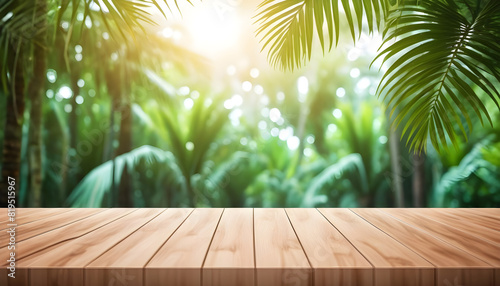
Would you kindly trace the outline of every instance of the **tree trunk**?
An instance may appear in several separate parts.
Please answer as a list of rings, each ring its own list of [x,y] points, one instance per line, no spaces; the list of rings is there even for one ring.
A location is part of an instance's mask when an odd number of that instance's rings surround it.
[[[426,207],[426,202],[425,181],[425,158],[426,160],[425,154],[420,152],[413,155],[413,165],[414,169],[413,180],[412,185],[413,183],[413,195],[414,207]]]
[[[404,195],[403,185],[402,168],[400,160],[400,145],[399,136],[393,128],[389,128],[389,143],[391,162],[391,168],[392,178],[391,185],[392,183],[392,188],[395,194],[395,203],[397,207],[404,207],[405,202]]]
[[[112,164],[111,181],[112,181],[110,193],[110,206],[119,206],[118,197],[116,191],[115,171],[116,163],[116,156],[115,152],[114,141],[116,136],[115,129],[116,111],[119,110],[119,99],[121,96],[122,90],[121,81],[117,71],[115,70],[106,70],[106,81],[108,92],[111,98],[110,109],[110,127],[107,140],[107,144],[105,146],[103,154],[103,161],[112,160]]]
[[[74,64],[71,71],[71,88],[73,92],[73,96],[71,99],[71,103],[72,109],[69,115],[69,125],[70,143],[70,147],[76,151],[78,140],[78,128],[77,113],[78,105],[76,102],[76,98],[80,93],[80,87],[78,86],[78,82],[80,75],[79,69]]]
[[[24,60],[22,50],[22,46],[19,54],[12,57],[18,60],[10,70],[12,76],[13,75],[10,85],[11,94],[7,96],[6,113],[6,119],[4,131],[3,161],[0,196],[0,207],[7,207],[7,191],[8,187],[7,178],[12,176],[16,181],[16,191],[20,189],[20,184],[25,183],[19,181],[20,174],[21,158],[22,129],[25,104],[25,100],[24,96],[25,90],[25,77],[23,63]]]
[[[132,119],[131,104],[129,99],[122,95],[121,106],[120,110],[121,116],[120,126],[119,143],[116,154],[118,156],[131,151],[132,149]],[[133,206],[131,194],[132,190],[132,184],[129,171],[132,166],[127,166],[123,171],[123,173],[121,177],[121,181],[119,185],[118,192],[119,196],[118,201],[120,207],[131,207]]]
[[[43,175],[42,168],[42,138],[41,134],[42,124],[42,107],[44,86],[46,75],[46,53],[45,49],[46,45],[46,21],[39,21],[36,26],[37,30],[37,34],[34,41],[33,68],[33,75],[29,85],[30,113],[29,136],[28,147],[29,153],[30,183],[30,189],[32,190],[33,202],[32,207],[38,207],[42,206],[42,179]],[[35,3],[37,3],[36,12],[37,16],[42,16],[47,14],[47,0],[40,0]]]
[[[78,105],[76,102],[76,98],[80,93],[80,87],[78,86],[78,82],[80,75],[80,68],[75,64],[71,66],[71,88],[73,92],[72,98],[70,99],[72,108],[68,118],[69,150],[72,149],[74,154],[76,154],[78,139],[78,119],[77,115]],[[67,197],[78,182],[78,172],[76,172],[76,166],[71,166],[71,168],[74,168],[73,171],[65,173],[67,177],[64,184],[62,184],[63,194]],[[66,156],[66,164],[69,164],[68,156]]]

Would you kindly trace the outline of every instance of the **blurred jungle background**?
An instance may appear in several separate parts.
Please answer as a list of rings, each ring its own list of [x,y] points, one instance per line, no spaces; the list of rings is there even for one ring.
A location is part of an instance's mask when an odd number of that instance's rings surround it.
[[[500,114],[498,105],[500,85],[500,2],[483,0],[436,0],[432,1],[372,0],[265,0],[165,0],[0,0],[0,64],[2,84],[0,91],[0,155],[2,206],[6,205],[7,176],[16,179],[17,207],[323,207],[500,207]]]

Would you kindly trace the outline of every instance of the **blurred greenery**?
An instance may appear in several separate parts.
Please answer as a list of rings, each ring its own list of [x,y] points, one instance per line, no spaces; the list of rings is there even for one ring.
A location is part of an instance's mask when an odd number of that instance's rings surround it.
[[[31,0],[24,2],[8,0],[0,3],[0,47],[3,87],[0,91],[0,134],[2,182],[10,175],[18,180],[18,206],[29,207],[186,207],[400,207],[421,206],[444,207],[500,207],[500,113],[494,98],[498,89],[498,64],[491,75],[477,74],[466,64],[455,61],[445,96],[458,97],[463,104],[458,111],[443,105],[436,116],[447,126],[426,125],[413,116],[412,102],[397,97],[413,98],[417,91],[403,82],[413,83],[410,63],[406,70],[393,70],[391,64],[397,63],[396,52],[405,52],[414,44],[405,44],[385,59],[373,62],[381,69],[370,67],[384,41],[402,33],[417,33],[421,30],[399,30],[383,25],[397,18],[404,23],[412,21],[410,8],[427,9],[428,1],[417,7],[413,2],[372,0],[368,10],[360,1],[321,1],[318,12],[334,5],[352,3],[350,8],[319,19],[308,1],[289,1],[306,5],[297,12],[307,19],[307,33],[291,38],[293,48],[271,47],[269,63],[291,70],[286,72],[271,69],[252,31],[264,27],[250,24],[260,1],[246,1],[222,11],[216,9],[215,2],[153,1],[138,2],[126,0],[81,1]],[[208,42],[199,42],[204,33],[216,33],[214,23],[228,27],[246,19],[235,32],[245,40],[231,41],[235,34],[209,34]],[[499,9],[492,2],[477,0],[477,7],[489,7],[493,21],[483,24],[498,32]],[[387,96],[377,85],[385,80],[395,81],[406,93]],[[260,8],[260,26],[284,4],[273,7],[274,1],[264,1]],[[416,139],[404,126],[426,129],[425,136]],[[189,19],[198,18],[197,10],[215,16],[189,24]],[[276,40],[287,32],[278,29],[263,38]],[[417,78],[424,91],[431,82],[426,78]],[[414,55],[425,61],[437,60],[425,53]],[[446,5],[455,5],[453,0],[440,1],[441,15]],[[484,106],[475,117],[467,115],[479,105]],[[463,82],[471,86],[464,94],[459,92]],[[492,125],[482,125],[485,115],[491,117]],[[427,69],[438,66],[439,61],[420,66]],[[496,63],[500,60],[496,51],[489,54]],[[391,113],[404,123],[396,127]],[[313,26],[326,29],[314,29],[319,37],[312,39]],[[483,38],[499,40],[499,33]],[[486,54],[479,45],[470,49]],[[429,17],[443,17],[425,10]],[[395,44],[381,53],[390,53]],[[398,18],[396,11],[409,18]],[[35,117],[38,107],[42,116]]]

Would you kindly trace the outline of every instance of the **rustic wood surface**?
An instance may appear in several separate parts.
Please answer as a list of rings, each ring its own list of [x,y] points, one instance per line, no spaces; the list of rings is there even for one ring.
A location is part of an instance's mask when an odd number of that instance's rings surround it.
[[[7,217],[0,218],[0,285],[13,286],[21,285],[40,286],[50,285],[73,286],[160,286],[164,285],[187,286],[303,286],[321,285],[327,286],[500,286],[500,209],[303,209],[193,209],[183,208],[161,209],[16,209],[16,279],[8,278],[9,238]],[[0,213],[7,215],[7,209],[2,209]]]

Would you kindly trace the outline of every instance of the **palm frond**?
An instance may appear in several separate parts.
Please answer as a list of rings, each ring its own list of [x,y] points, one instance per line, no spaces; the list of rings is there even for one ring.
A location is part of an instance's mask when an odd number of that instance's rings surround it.
[[[471,116],[476,115],[483,125],[483,116],[492,124],[492,120],[479,94],[483,91],[499,108],[500,52],[500,44],[497,40],[500,22],[500,1],[489,1],[479,9],[479,13],[472,15],[466,13],[453,1],[437,1],[423,0],[417,5],[408,5],[403,7],[388,20],[387,36],[384,43],[392,43],[376,57],[384,57],[384,62],[390,59],[394,61],[381,80],[378,90],[386,98],[391,109],[391,116],[398,110],[393,123],[397,126],[405,122],[402,134],[407,136],[411,149],[419,151],[426,150],[428,137],[437,150],[451,142],[456,145],[458,135],[454,127],[455,123],[460,129],[462,134],[467,137],[466,129],[462,121],[466,122],[470,131],[473,127]]]
[[[491,142],[491,138],[486,138],[475,145],[471,151],[463,158],[458,166],[451,167],[441,178],[435,187],[434,195],[436,205],[443,206],[446,194],[450,191],[459,183],[467,179],[473,175],[477,175],[485,181],[485,183],[491,183],[492,186],[498,186],[498,180],[496,179],[498,170],[499,169],[486,159],[483,155],[486,146]],[[489,174],[486,176],[481,176],[480,170],[486,170]]]
[[[22,48],[27,46],[44,30],[48,28],[44,25],[47,15],[43,13],[36,13],[36,5],[31,1],[22,1],[8,0],[0,2],[0,78],[5,92],[7,93],[9,79],[8,74],[14,72],[8,68],[16,65],[17,58],[12,55],[17,55]]]
[[[163,170],[167,170],[166,174],[168,175],[168,179],[172,185],[176,185],[181,191],[185,189],[182,173],[178,167],[175,158],[172,153],[164,151],[155,147],[145,145],[115,158],[114,177],[115,181],[119,183],[123,172],[124,168],[134,169],[138,164],[142,162],[150,165],[155,164],[161,164]],[[92,170],[78,185],[73,191],[67,200],[72,207],[102,207],[106,195],[111,189],[112,183],[113,165],[113,161],[108,161]]]
[[[341,4],[336,0],[266,0],[259,5],[256,23],[261,25],[256,31],[256,35],[264,34],[260,42],[264,41],[262,50],[269,46],[268,59],[272,65],[285,70],[292,70],[298,68],[311,58],[313,37],[315,30],[324,53],[325,49],[331,50],[334,42],[338,44],[340,33],[340,14],[343,9],[353,41],[357,40],[355,35],[361,33],[363,19],[367,20],[369,32],[373,31],[380,26],[388,14],[390,4],[390,0],[341,0]],[[328,41],[324,31],[325,22],[327,26]]]
[[[365,169],[362,158],[359,154],[355,153],[341,158],[338,162],[332,165],[327,168],[314,178],[311,181],[311,183],[304,196],[301,206],[304,207],[313,207],[320,203],[327,202],[327,197],[319,193],[327,186],[331,186],[334,181],[342,179],[346,174],[351,173],[357,170],[359,175],[359,179],[362,183],[362,192],[367,193],[368,191],[366,170]]]
[[[166,18],[166,14],[162,4],[171,12],[176,11],[180,12],[178,0],[145,0],[141,1],[131,0],[63,0],[57,12],[56,26],[60,25],[64,15],[67,14],[70,19],[70,28],[67,30],[71,31],[77,20],[77,15],[83,11],[84,19],[88,18],[93,21],[99,18],[108,30],[109,35],[113,38],[119,38],[122,40],[126,40],[130,37],[134,38],[138,34],[136,28],[144,32],[144,24],[156,25],[152,18],[152,11],[157,10]],[[191,0],[184,0],[188,3],[192,5]]]

